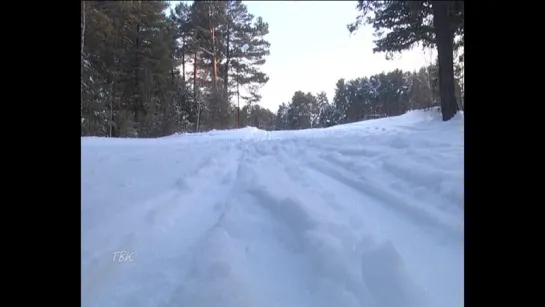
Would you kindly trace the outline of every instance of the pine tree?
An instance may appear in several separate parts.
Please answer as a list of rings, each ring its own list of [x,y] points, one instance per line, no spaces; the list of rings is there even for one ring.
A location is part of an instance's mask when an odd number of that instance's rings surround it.
[[[415,44],[422,43],[425,47],[437,46],[438,53],[441,106],[444,121],[451,119],[458,109],[455,96],[454,64],[453,52],[463,45],[464,26],[463,1],[372,1],[358,0],[357,10],[362,12],[355,22],[348,25],[349,32],[354,32],[364,21],[372,25],[379,38],[375,42],[376,46],[373,51],[390,53],[403,51],[412,48]],[[384,30],[390,30],[386,35]],[[371,17],[364,18],[371,13]]]
[[[174,25],[162,12],[169,6],[166,1],[103,2],[99,1],[85,1],[85,25],[82,40],[82,135],[137,137],[151,137],[173,133],[178,128],[176,124],[176,100],[177,74],[172,68],[177,64],[174,54],[176,50]]]

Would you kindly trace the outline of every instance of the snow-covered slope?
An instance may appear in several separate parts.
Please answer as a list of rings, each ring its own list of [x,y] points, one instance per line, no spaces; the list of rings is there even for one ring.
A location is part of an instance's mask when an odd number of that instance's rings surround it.
[[[253,128],[150,139],[118,139],[82,138],[82,307],[183,306],[254,307],[279,306],[310,307],[329,306],[424,307],[429,306],[458,307],[463,305],[463,192],[463,118],[461,114],[444,124],[436,112],[414,111],[398,117],[363,122],[323,129],[269,132]]]

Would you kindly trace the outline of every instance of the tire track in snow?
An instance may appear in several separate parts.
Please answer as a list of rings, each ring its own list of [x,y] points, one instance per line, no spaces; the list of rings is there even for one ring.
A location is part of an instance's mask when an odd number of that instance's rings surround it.
[[[285,171],[295,181],[305,184],[310,194],[316,194],[335,211],[328,214],[329,220],[315,231],[320,241],[337,240],[342,244],[328,250],[327,256],[345,264],[344,267],[337,265],[332,266],[330,262],[322,260],[319,265],[329,267],[324,276],[329,279],[333,276],[334,284],[343,284],[346,291],[351,292],[362,306],[412,306],[416,307],[431,306],[427,294],[416,282],[409,273],[401,256],[389,240],[384,243],[378,243],[373,240],[369,231],[365,226],[369,221],[354,213],[359,209],[338,203],[334,195],[328,192],[329,185],[324,186],[320,179],[314,172],[309,172],[305,165],[288,153],[288,148],[284,147],[278,155],[285,166]],[[297,148],[291,146],[290,151]],[[384,289],[389,289],[387,294]],[[320,202],[314,202],[315,206]],[[330,305],[336,303],[331,301]]]
[[[322,193],[329,194],[328,198],[348,201],[344,206],[350,205],[350,224],[357,227],[362,223],[370,234],[384,243],[377,243],[369,238],[360,238],[358,249],[362,255],[361,262],[362,277],[379,306],[430,306],[429,293],[433,292],[435,303],[439,302],[443,294],[452,296],[452,289],[460,289],[463,285],[461,240],[458,234],[439,228],[439,232],[424,232],[420,225],[423,221],[410,213],[399,215],[391,214],[397,211],[388,211],[389,205],[383,202],[395,200],[390,197],[372,197],[381,190],[366,194],[367,189],[363,190],[360,182],[352,181],[333,168],[334,164],[314,159],[309,159],[307,154],[303,159],[300,155],[292,164],[299,165],[297,173],[317,186]],[[443,270],[453,276],[460,272],[460,280],[445,280],[443,285],[435,285],[426,281],[437,280]],[[425,258],[428,265],[416,275],[410,273],[411,269],[420,264]],[[396,298],[405,298],[405,302],[391,301]],[[380,292],[386,285],[389,293]],[[413,240],[412,238],[428,238],[428,240]],[[431,292],[424,290],[434,288]]]
[[[173,188],[167,192],[147,201],[136,210],[125,215],[133,220],[127,220],[124,235],[117,235],[123,241],[116,244],[110,255],[97,255],[88,266],[82,277],[82,300],[83,306],[102,306],[101,300],[115,302],[115,306],[133,306],[137,302],[118,302],[115,298],[131,298],[130,292],[147,291],[158,286],[135,289],[128,288],[120,281],[135,278],[142,278],[142,275],[165,275],[161,291],[165,291],[174,280],[167,281],[168,277],[168,266],[155,263],[146,264],[146,258],[150,261],[161,254],[166,263],[172,263],[171,258],[175,257],[196,239],[188,235],[198,231],[199,227],[206,227],[205,223],[213,223],[221,214],[221,204],[216,203],[217,195],[227,195],[232,189],[231,185],[240,152],[235,144],[223,148],[223,158],[210,164],[200,163],[204,167],[193,171],[194,177],[179,177],[173,184]],[[134,251],[136,260],[132,263],[116,263],[112,262],[113,252],[121,250]],[[156,250],[170,244],[164,240],[169,240],[176,231],[181,232],[182,246],[174,244],[172,250]],[[97,295],[102,287],[114,287],[119,286],[119,291],[116,297],[105,298]],[[208,177],[218,178],[217,185],[210,185],[204,179]],[[205,216],[215,211],[217,216]],[[209,157],[202,161],[212,162]],[[98,298],[93,302],[92,298]]]
[[[437,216],[430,213],[428,208],[424,209],[421,204],[406,198],[395,191],[369,179],[364,174],[357,177],[344,174],[337,169],[346,170],[347,166],[343,163],[333,158],[325,159],[319,154],[311,158],[306,152],[305,162],[302,163],[309,168],[316,171],[346,186],[350,187],[362,195],[376,199],[378,203],[398,212],[411,220],[416,224],[429,226],[443,234],[450,236],[457,241],[463,239],[463,231],[462,224],[456,225],[449,221],[439,220]]]
[[[305,234],[312,229],[316,222],[301,202],[301,198],[293,193],[295,184],[283,170],[283,166],[276,156],[280,144],[276,142],[259,144],[255,151],[260,154],[259,163],[254,166],[259,176],[253,184],[246,187],[242,200],[245,205],[237,207],[243,211],[237,216],[233,216],[231,223],[227,225],[227,230],[248,243],[247,258],[253,273],[253,278],[258,286],[263,284],[271,288],[260,290],[265,293],[263,300],[274,306],[320,306],[319,302],[313,299],[312,286],[312,276],[316,276],[305,252]],[[282,285],[274,285],[276,280],[284,280]],[[257,234],[251,233],[252,229],[259,229]]]
[[[359,243],[359,249],[363,251],[361,264],[362,276],[376,300],[385,300],[399,298],[405,298],[405,302],[397,301],[383,302],[384,306],[426,306],[426,296],[433,294],[434,303],[445,306],[458,306],[460,304],[441,302],[441,297],[452,297],[452,289],[459,289],[463,287],[463,278],[461,241],[444,236],[442,232],[426,232],[419,224],[391,212],[379,201],[363,194],[326,173],[321,173],[318,169],[309,167],[306,171],[309,176],[322,181],[323,190],[335,191],[334,195],[339,199],[344,199],[351,204],[351,225],[359,225],[363,223],[364,228],[377,243]],[[444,271],[446,276],[460,275],[460,279],[454,280],[442,280],[443,283],[433,284],[441,280]],[[390,289],[389,293],[374,293],[385,289]]]
[[[232,199],[230,206],[202,240],[187,279],[177,291],[167,306],[176,306],[183,303],[195,306],[329,306],[341,302],[343,306],[360,306],[356,297],[361,292],[356,282],[346,282],[341,275],[349,274],[342,258],[343,254],[337,252],[335,257],[331,257],[330,250],[335,248],[315,230],[317,223],[307,204],[301,203],[310,201],[309,195],[297,193],[298,183],[293,181],[283,170],[282,164],[275,156],[277,148],[264,144],[248,143],[244,145],[248,154],[240,166],[241,183],[238,195]],[[272,183],[268,180],[276,180],[277,186],[273,189],[284,194],[277,196],[269,189]],[[330,293],[331,283],[336,290],[335,298],[320,293]],[[340,266],[344,273],[335,273],[335,267]],[[274,285],[278,279],[285,281],[282,285]],[[338,274],[332,281],[330,275]],[[211,291],[202,293],[204,287]]]
[[[416,209],[430,211],[432,219],[439,215],[442,220],[451,220],[447,224],[458,230],[463,229],[461,218],[454,220],[449,216],[463,216],[463,206],[463,188],[463,160],[459,160],[458,156],[451,154],[451,150],[444,151],[437,148],[444,145],[434,143],[430,153],[430,144],[435,140],[425,137],[426,146],[414,145],[406,147],[393,148],[389,144],[397,139],[382,140],[383,144],[370,144],[354,146],[340,146],[334,147],[326,145],[308,144],[313,150],[318,152],[317,156],[335,169],[341,169],[351,175],[354,179],[359,178],[364,181],[379,182],[382,189],[391,190],[404,198],[409,194],[414,201],[409,202]],[[453,176],[453,170],[459,169],[458,177]],[[439,143],[443,142],[443,138],[439,138]],[[399,159],[404,159],[402,164]]]
[[[228,192],[224,194],[223,203],[214,205],[212,210],[216,212],[217,217],[200,226],[196,232],[200,234],[187,249],[192,251],[189,256],[185,258],[186,266],[181,279],[168,296],[159,306],[178,306],[182,305],[201,306],[263,306],[263,304],[255,304],[260,300],[254,293],[243,289],[251,288],[251,284],[244,283],[244,279],[240,277],[241,265],[236,265],[238,259],[242,259],[244,255],[244,250],[236,249],[232,239],[224,227],[225,221],[229,214],[237,204],[237,199],[242,189],[253,181],[256,174],[250,166],[255,160],[255,149],[247,142],[239,142],[236,146],[240,152],[240,156],[236,165],[236,169],[230,181]],[[203,287],[210,291],[203,292]],[[206,210],[202,210],[204,215]]]
[[[463,210],[463,194],[457,191],[462,188],[463,174],[463,161],[459,161],[456,156],[452,156],[449,151],[442,155],[436,148],[432,146],[434,154],[430,154],[430,145],[422,148],[412,146],[394,149],[395,155],[389,154],[393,148],[385,145],[364,145],[348,147],[344,146],[340,147],[316,146],[319,152],[318,156],[336,167],[340,166],[355,177],[370,177],[366,174],[378,174],[387,182],[391,183],[389,187],[394,190],[401,190],[405,193],[412,194],[421,202],[429,202],[433,206],[425,206],[429,210],[435,210],[440,215],[444,213],[451,214],[460,214]],[[452,178],[453,163],[461,171],[458,180]],[[399,164],[399,156],[410,157],[411,159]],[[440,197],[445,197],[444,201],[437,201]],[[443,167],[446,161],[449,167]],[[451,187],[458,185],[458,190]],[[441,160],[436,156],[442,156]]]
[[[357,256],[353,252],[353,241],[348,232],[334,223],[329,222],[331,210],[328,203],[309,190],[302,177],[296,176],[298,170],[288,171],[292,165],[287,165],[287,160],[283,158],[284,147],[279,143],[260,144],[257,150],[262,156],[263,172],[275,172],[267,175],[275,179],[277,188],[270,189],[273,185],[264,178],[246,191],[248,195],[247,205],[253,204],[254,214],[262,216],[261,220],[267,231],[259,236],[261,253],[275,253],[274,262],[265,262],[254,265],[261,281],[273,272],[272,281],[284,273],[282,280],[289,281],[289,287],[277,289],[270,297],[280,306],[330,306],[334,305],[349,306],[373,306],[373,299],[358,274]],[[249,249],[256,259],[260,259],[260,248],[254,246]],[[270,266],[275,266],[272,270],[262,270]],[[250,223],[247,229],[256,229]],[[272,246],[277,247],[272,250],[266,248]],[[353,270],[355,263],[356,271]]]
[[[84,148],[84,157],[82,157],[82,178],[91,178],[82,181],[82,226],[89,230],[93,227],[103,229],[117,222],[117,216],[130,216],[135,211],[139,210],[140,205],[149,203],[153,204],[155,199],[184,187],[186,178],[193,178],[211,167],[215,167],[213,162],[230,150],[229,143],[223,143],[211,152],[204,151],[204,156],[191,156],[189,152],[182,151],[175,146],[171,148],[163,147],[152,152],[150,147],[146,152],[150,156],[160,156],[152,164],[148,163],[141,164],[135,161],[120,161],[114,154],[107,163],[93,164],[85,162],[92,159],[97,153],[86,153],[90,148]],[[119,194],[126,196],[122,198],[95,188],[102,187],[101,182],[108,181],[112,177],[118,179],[110,184],[117,185],[120,189]],[[124,176],[120,177],[118,173],[119,168],[124,169]],[[179,164],[180,160],[185,160],[186,164]],[[126,156],[133,156],[138,154],[134,152]],[[180,172],[175,180],[171,178]],[[94,216],[99,216],[101,220],[96,220]]]
[[[104,243],[104,238],[113,238],[108,234],[100,235],[100,230],[118,229],[120,233],[131,229],[123,230],[125,226],[135,225],[128,222],[118,226],[119,216],[123,216],[125,221],[127,217],[137,219],[150,212],[160,213],[164,207],[173,206],[174,200],[191,189],[188,184],[188,180],[193,180],[199,176],[206,176],[206,173],[214,170],[225,165],[225,161],[229,161],[230,157],[226,157],[224,161],[219,161],[215,157],[221,152],[224,157],[225,153],[233,150],[232,146],[227,146],[223,145],[217,152],[213,152],[207,156],[203,157],[196,165],[196,167],[172,180],[171,186],[155,196],[139,202],[131,204],[130,206],[123,206],[112,214],[110,214],[108,219],[99,223],[95,222],[95,229],[91,229],[92,235],[89,235],[90,238],[97,238],[99,247],[103,247]],[[94,231],[99,229],[99,234]],[[94,249],[91,244],[90,249]]]

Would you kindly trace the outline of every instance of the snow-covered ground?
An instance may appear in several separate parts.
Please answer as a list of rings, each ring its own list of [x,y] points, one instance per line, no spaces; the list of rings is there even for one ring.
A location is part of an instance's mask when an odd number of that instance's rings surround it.
[[[428,306],[463,307],[464,236],[463,143],[464,122],[462,113],[444,124],[436,111],[413,111],[401,116],[320,129],[268,132],[252,128],[196,134],[177,135],[158,139],[120,139],[82,138],[82,307],[184,306],[251,307],[283,306],[312,307],[327,306],[424,307]]]

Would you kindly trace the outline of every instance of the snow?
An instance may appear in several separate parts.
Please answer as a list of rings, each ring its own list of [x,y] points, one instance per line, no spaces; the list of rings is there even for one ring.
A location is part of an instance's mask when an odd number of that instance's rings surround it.
[[[177,135],[154,139],[130,139],[82,138],[82,306],[211,306],[226,307],[285,306],[312,307],[327,306],[424,307],[428,306],[463,307],[464,236],[463,143],[464,120],[462,112],[449,122],[442,122],[438,111],[411,111],[401,116],[367,121],[321,129],[269,132],[250,127],[236,130]],[[118,257],[125,250],[125,257]]]

